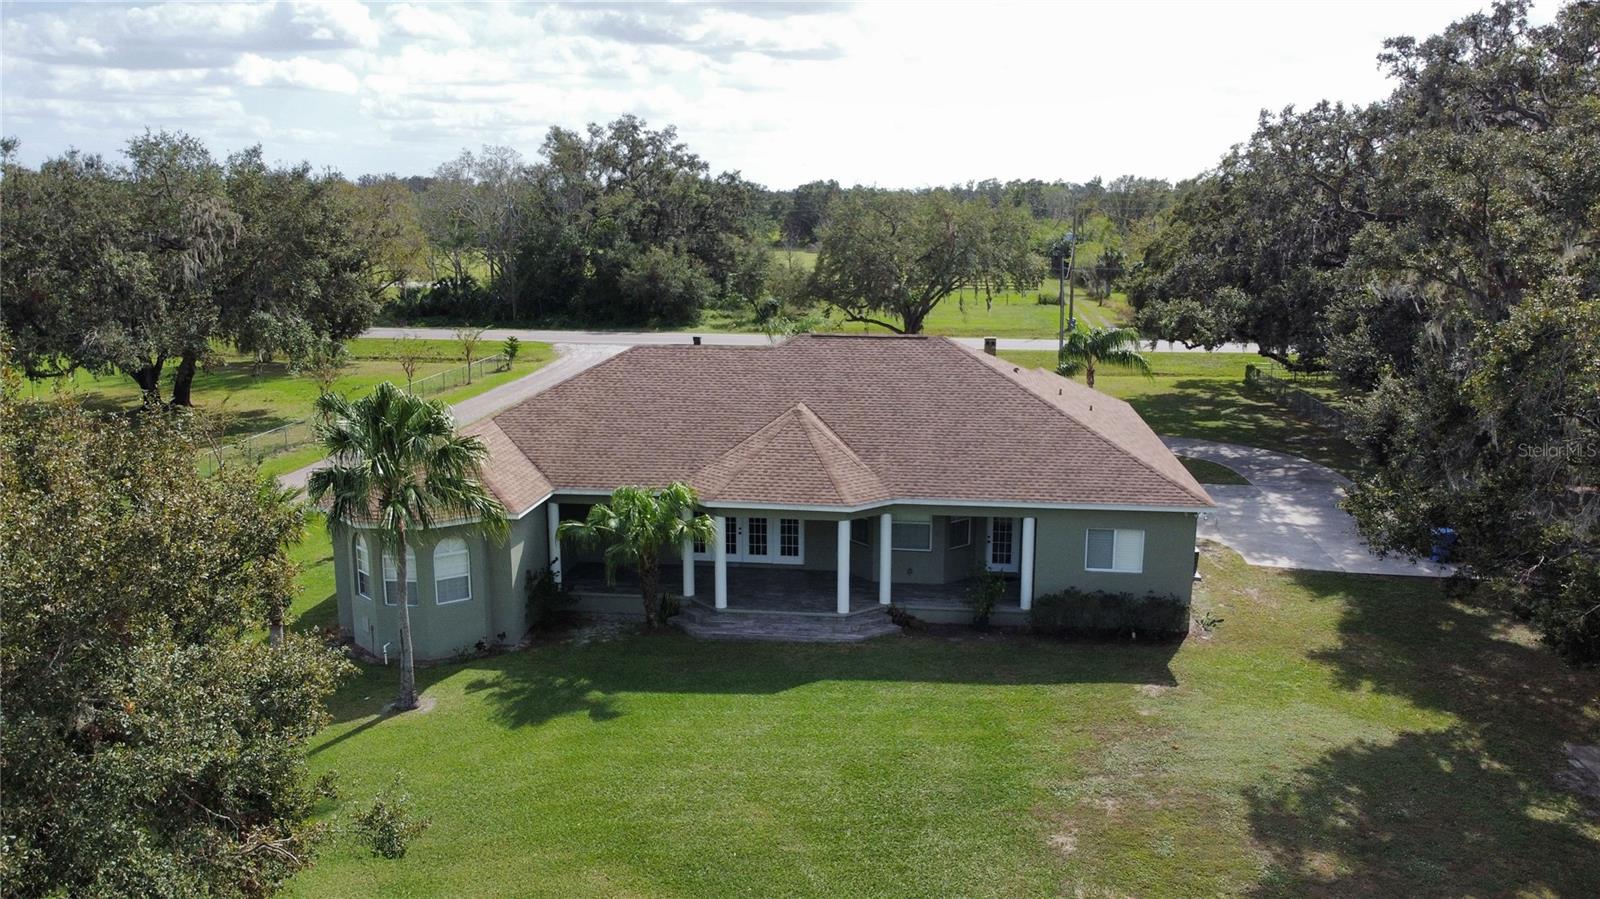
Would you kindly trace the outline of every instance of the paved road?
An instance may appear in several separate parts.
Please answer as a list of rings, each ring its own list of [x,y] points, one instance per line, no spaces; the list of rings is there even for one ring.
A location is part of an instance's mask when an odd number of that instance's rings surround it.
[[[520,340],[570,344],[632,345],[656,345],[689,344],[695,336],[701,336],[705,344],[735,346],[762,346],[771,341],[763,334],[680,331],[670,332],[519,329],[498,328],[485,331],[484,340],[499,341],[514,335]],[[414,328],[376,327],[367,330],[363,336],[377,338],[396,338],[408,335],[431,340],[455,340],[455,330],[451,328]],[[999,348],[1005,350],[1056,350],[1056,339],[999,338]],[[1207,352],[1202,349],[1192,349],[1167,341],[1159,341],[1152,348],[1159,352]],[[1256,353],[1256,345],[1240,343],[1221,346],[1216,351]],[[984,338],[980,337],[954,337],[959,343],[980,349]]]
[[[558,343],[555,347],[558,357],[553,361],[521,378],[498,386],[452,406],[452,413],[458,424],[465,425],[480,420],[557,384],[627,349],[627,345],[588,343],[578,344]],[[282,486],[303,489],[311,473],[325,464],[319,462],[279,476],[278,481]]]
[[[1248,563],[1256,566],[1360,573],[1444,577],[1452,570],[1426,560],[1377,557],[1359,536],[1353,517],[1337,506],[1351,482],[1333,470],[1301,458],[1262,449],[1183,438],[1163,438],[1175,454],[1222,464],[1250,481],[1250,485],[1204,485],[1218,506],[1213,512],[1202,516],[1199,536],[1220,542],[1239,552]]]

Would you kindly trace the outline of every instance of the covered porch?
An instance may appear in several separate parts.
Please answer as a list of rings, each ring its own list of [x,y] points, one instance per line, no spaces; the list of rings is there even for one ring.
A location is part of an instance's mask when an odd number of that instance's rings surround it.
[[[954,508],[928,509],[897,507],[893,510],[852,516],[824,516],[808,510],[713,510],[714,538],[702,544],[689,541],[674,549],[675,563],[662,562],[661,588],[716,610],[844,616],[892,605],[955,614],[965,611],[968,594],[986,567],[1002,576],[1005,588],[995,611],[1012,616],[1029,611],[1034,593],[1035,517],[997,517],[991,510]],[[587,510],[563,509],[553,501],[547,506],[552,570],[562,584],[588,597],[637,595],[637,577],[607,586],[597,556],[575,552],[564,567],[556,529],[561,520]]]
[[[683,564],[662,565],[661,578],[663,589],[705,602],[717,608],[738,611],[822,615],[859,613],[885,607],[880,601],[879,583],[853,575],[849,580],[848,607],[840,609],[836,572],[763,566],[749,567],[730,564],[727,570],[725,602],[717,604],[714,597],[685,594],[678,587],[685,582]],[[956,611],[967,609],[966,598],[974,580],[970,578],[944,584],[892,584],[892,601],[913,610],[920,608]],[[637,597],[639,584],[635,572],[620,573],[615,583],[607,584],[602,564],[582,563],[574,566],[564,582],[571,591],[587,596],[608,596]],[[995,609],[1022,612],[1020,578],[1006,578],[1005,591]],[[694,564],[694,583],[712,583],[715,578],[715,563],[699,562]]]

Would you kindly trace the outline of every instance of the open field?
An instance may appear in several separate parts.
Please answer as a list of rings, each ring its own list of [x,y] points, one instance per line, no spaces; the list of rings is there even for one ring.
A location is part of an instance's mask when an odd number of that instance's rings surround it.
[[[258,366],[236,353],[224,354],[220,364],[196,373],[192,395],[197,409],[222,417],[225,436],[232,437],[266,430],[309,417],[319,389],[311,377],[291,373],[282,361]],[[354,361],[333,389],[351,395],[361,395],[385,380],[405,384],[405,375],[394,357],[394,340],[359,339],[348,342]],[[95,375],[81,372],[60,381],[65,388],[83,394],[89,406],[107,409],[126,408],[138,405],[140,393],[130,378],[120,374]],[[493,372],[469,385],[435,396],[455,402],[536,370],[555,356],[549,344],[524,343],[516,365],[507,371]],[[456,341],[417,341],[417,348],[426,360],[417,368],[416,379],[465,364]],[[479,345],[479,359],[499,352],[499,345],[486,342]],[[31,388],[43,393],[54,386],[50,381],[40,381]],[[171,366],[162,386],[165,396],[171,387]]]
[[[1041,282],[1037,291],[1019,294],[1011,291],[995,294],[987,305],[982,294],[967,291],[961,296],[952,295],[939,303],[925,322],[924,333],[947,336],[991,336],[1011,338],[1055,338],[1060,330],[1060,306],[1042,305],[1036,299],[1040,293],[1053,300],[1058,295],[1055,281]],[[1102,303],[1092,299],[1080,288],[1073,309],[1080,322],[1092,327],[1121,325],[1132,314],[1125,294],[1116,291]],[[719,332],[755,332],[761,330],[744,310],[735,311],[706,309],[696,327]],[[834,312],[824,330],[849,333],[883,332],[878,326],[845,322]],[[801,254],[796,252],[797,264],[807,264],[799,262]]]
[[[314,769],[338,772],[345,799],[323,809],[328,820],[344,819],[398,775],[432,825],[402,861],[379,860],[338,837],[290,887],[293,896],[1137,895],[1600,895],[1600,824],[1553,784],[1562,740],[1600,741],[1600,674],[1570,672],[1504,616],[1448,600],[1433,581],[1251,569],[1226,550],[1207,548],[1194,610],[1222,623],[1180,645],[1066,643],[997,634],[910,635],[858,645],[707,644],[682,636],[556,632],[526,651],[419,671],[429,710],[396,717],[379,714],[393,692],[394,670],[369,666],[334,699],[335,721],[312,744]],[[311,597],[331,593],[331,573],[313,570],[303,581]],[[295,611],[324,620],[327,599]]]
[[[1275,450],[1307,458],[1350,475],[1360,469],[1360,451],[1341,436],[1315,424],[1298,419],[1264,393],[1243,383],[1245,366],[1259,363],[1261,357],[1246,353],[1155,353],[1144,354],[1154,370],[1152,378],[1102,369],[1097,374],[1096,389],[1129,401],[1158,434],[1233,443]],[[1054,353],[1029,351],[1001,351],[1000,356],[1024,366],[1053,368]]]

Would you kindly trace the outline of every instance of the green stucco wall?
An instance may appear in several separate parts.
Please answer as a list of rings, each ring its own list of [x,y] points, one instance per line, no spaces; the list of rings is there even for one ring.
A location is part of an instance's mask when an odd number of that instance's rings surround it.
[[[474,651],[480,642],[487,646],[517,642],[525,632],[523,604],[519,578],[513,587],[512,566],[530,540],[521,522],[513,522],[511,538],[505,543],[491,542],[463,527],[435,529],[412,538],[419,595],[417,604],[410,608],[414,652],[419,660],[451,658]],[[386,604],[382,597],[382,567],[378,543],[373,532],[339,525],[331,529],[341,627],[347,628],[359,648],[382,658],[386,643],[391,660],[399,655],[399,607]],[[468,547],[472,597],[465,601],[440,605],[435,601],[433,552],[439,541],[460,536]],[[374,597],[369,599],[355,595],[353,539],[367,541]],[[543,556],[543,529],[538,531],[536,551]]]
[[[970,577],[985,559],[988,516],[1035,517],[1034,596],[1072,588],[1118,592],[1171,594],[1187,601],[1191,593],[1196,519],[1193,513],[961,508],[921,506],[904,510],[934,516],[932,552],[895,551],[892,559],[895,583],[945,583]],[[526,633],[524,578],[527,571],[541,569],[547,561],[547,510],[541,505],[510,524],[509,537],[502,543],[487,541],[464,528],[443,528],[414,538],[420,604],[411,608],[414,648],[421,661],[448,658],[473,651],[480,642],[490,646],[517,643]],[[384,644],[389,642],[391,659],[398,654],[398,608],[382,603],[382,564],[371,532],[336,524],[331,528],[339,622],[361,648],[381,657]],[[1085,532],[1090,527],[1135,528],[1145,531],[1144,571],[1135,575],[1084,570]],[[461,535],[469,546],[473,595],[469,601],[441,606],[435,602],[432,552],[439,539]],[[803,568],[832,571],[836,561],[837,515],[806,513]],[[878,513],[869,513],[868,546],[851,546],[851,570],[856,575],[876,581],[879,533]],[[351,539],[368,539],[375,598],[355,597]],[[971,542],[967,547],[949,548],[951,517],[971,518]],[[596,557],[568,546],[568,559]],[[702,582],[697,592],[709,598],[713,585]]]

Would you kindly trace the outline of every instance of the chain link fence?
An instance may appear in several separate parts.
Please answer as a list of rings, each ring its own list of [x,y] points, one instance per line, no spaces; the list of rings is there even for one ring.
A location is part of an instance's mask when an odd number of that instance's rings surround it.
[[[240,459],[256,463],[270,456],[307,445],[315,439],[314,420],[308,418],[245,436],[223,445],[212,453],[215,464]],[[460,367],[436,373],[413,382],[410,391],[420,396],[429,396],[472,383],[507,366],[505,355],[497,354]]]
[[[1246,366],[1245,379],[1247,383],[1263,388],[1273,395],[1278,402],[1304,418],[1347,434],[1351,433],[1352,422],[1345,413],[1307,392],[1295,386],[1292,382],[1253,364]]]

